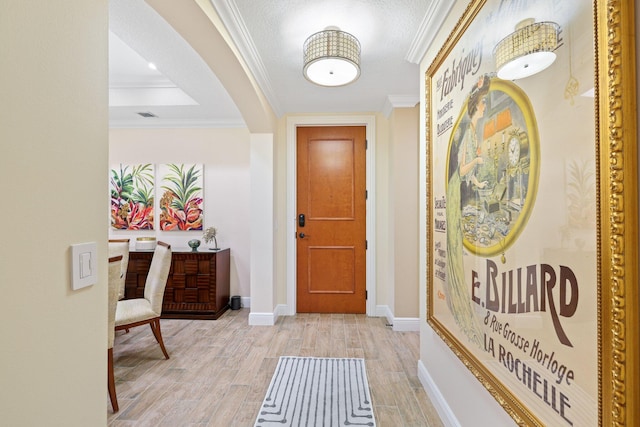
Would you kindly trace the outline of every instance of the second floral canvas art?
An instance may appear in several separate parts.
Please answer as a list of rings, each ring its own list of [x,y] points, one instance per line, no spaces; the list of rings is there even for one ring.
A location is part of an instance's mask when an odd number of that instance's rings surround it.
[[[157,188],[160,195],[158,208],[160,212],[158,226],[161,231],[203,230],[203,164],[161,164],[157,166],[157,175],[153,164],[139,164],[133,165],[119,164],[111,167],[110,176],[110,191],[111,205],[110,212],[112,228],[122,230],[154,230],[155,193]]]

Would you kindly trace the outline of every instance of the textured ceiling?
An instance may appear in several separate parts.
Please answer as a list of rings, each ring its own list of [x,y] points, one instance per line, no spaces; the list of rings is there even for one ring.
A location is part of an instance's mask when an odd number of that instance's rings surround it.
[[[332,112],[381,111],[388,95],[414,95],[417,101],[419,84],[418,65],[408,62],[405,58],[429,4],[429,0],[395,0],[391,1],[353,0],[327,0],[323,1],[291,0],[270,1],[266,0],[235,0],[235,4],[242,20],[267,72],[276,101],[274,107],[277,114],[300,112]],[[329,26],[335,26],[355,36],[361,43],[361,77],[354,83],[344,87],[330,88],[317,86],[307,81],[302,74],[303,43],[308,36]],[[221,1],[213,0],[214,6],[220,8]]]
[[[428,0],[211,0],[211,1],[278,117],[288,113],[383,112],[390,99],[401,99],[408,103],[417,103],[419,98],[419,68],[411,54],[424,31],[425,21],[434,16],[434,3],[447,3]],[[110,0],[110,31],[147,61],[152,61],[167,81],[166,85],[180,89],[200,105],[165,106],[145,104],[130,106],[111,106],[111,126],[197,125],[210,126],[237,125],[243,123],[239,112],[213,73],[186,42],[143,0]],[[355,83],[342,87],[319,87],[307,81],[302,74],[302,46],[308,36],[329,26],[336,26],[358,38],[361,44],[361,76]],[[157,85],[158,76],[151,76],[147,82],[123,83],[125,71],[117,68],[115,54],[112,52],[111,91],[147,87]],[[135,113],[149,110],[158,118],[144,119]],[[450,4],[442,7],[447,12]]]

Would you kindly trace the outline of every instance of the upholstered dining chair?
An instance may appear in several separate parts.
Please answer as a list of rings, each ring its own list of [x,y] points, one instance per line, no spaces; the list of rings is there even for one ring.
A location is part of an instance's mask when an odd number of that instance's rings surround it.
[[[108,354],[108,368],[107,372],[108,376],[108,391],[114,413],[119,411],[115,387],[115,383],[113,365],[113,349],[115,334],[115,317],[119,283],[121,275],[121,271],[122,255],[118,255],[109,258],[108,267]]]
[[[121,268],[121,274],[120,281],[118,287],[118,300],[123,299],[125,294],[125,285],[127,269],[128,268],[129,256],[130,239],[109,239],[108,243],[109,253],[109,257],[117,256],[118,255],[122,255]]]
[[[149,324],[156,340],[160,346],[165,358],[169,360],[169,356],[165,348],[161,334],[160,319],[164,294],[171,264],[172,251],[170,245],[164,242],[159,241],[154,252],[148,274],[146,279],[144,291],[144,298],[125,299],[118,301],[116,310],[115,325],[115,330],[126,330],[140,325]]]

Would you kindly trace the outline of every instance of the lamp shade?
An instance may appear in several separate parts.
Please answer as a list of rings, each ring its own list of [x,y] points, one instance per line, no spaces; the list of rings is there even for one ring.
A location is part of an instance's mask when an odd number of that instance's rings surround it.
[[[303,74],[309,81],[322,86],[343,86],[356,80],[360,74],[360,43],[355,37],[334,27],[330,27],[308,37],[303,46],[304,56],[304,63]]]
[[[527,19],[518,24],[515,31],[500,41],[493,50],[498,77],[505,80],[513,80],[525,78],[537,73],[549,67],[556,59],[555,51],[559,45],[559,34],[560,28],[558,24],[551,22],[542,22],[534,23],[534,19]]]

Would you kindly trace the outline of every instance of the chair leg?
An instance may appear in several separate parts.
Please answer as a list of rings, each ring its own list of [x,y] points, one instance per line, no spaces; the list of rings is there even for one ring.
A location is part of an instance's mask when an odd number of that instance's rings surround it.
[[[150,322],[150,326],[155,337],[157,341],[160,346],[163,353],[166,359],[169,359],[169,356],[165,348],[162,337],[161,333],[160,324],[160,320],[161,319],[157,318]]]
[[[113,366],[113,348],[108,348],[108,390],[111,403],[114,413],[119,411],[119,407],[118,405],[115,387],[114,371]]]

